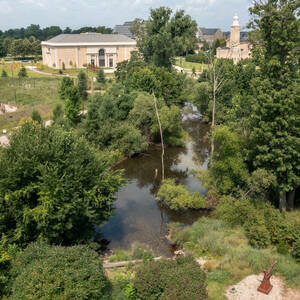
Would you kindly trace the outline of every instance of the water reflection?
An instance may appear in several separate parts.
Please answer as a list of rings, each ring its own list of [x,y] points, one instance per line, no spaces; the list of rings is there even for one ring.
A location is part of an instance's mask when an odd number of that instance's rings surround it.
[[[120,248],[129,249],[135,241],[146,243],[150,245],[159,253],[169,255],[169,244],[165,238],[168,222],[179,222],[185,224],[191,224],[204,213],[192,211],[184,213],[176,213],[160,206],[154,199],[160,185],[161,171],[161,153],[160,148],[152,147],[147,154],[125,161],[117,167],[124,170],[124,175],[129,180],[129,184],[121,189],[117,195],[117,200],[115,204],[115,214],[110,218],[109,222],[102,227],[102,233],[110,242],[109,248]],[[189,138],[183,148],[176,147],[166,149],[165,160],[165,176],[168,178],[174,178],[178,183],[186,185],[193,191],[198,191],[203,194],[207,191],[200,185],[197,179],[190,174],[191,170],[199,168],[207,168],[208,152],[208,145],[206,139],[208,126],[204,124],[198,119],[186,117],[183,123],[185,130],[189,133]],[[155,176],[155,169],[159,170],[157,178]]]

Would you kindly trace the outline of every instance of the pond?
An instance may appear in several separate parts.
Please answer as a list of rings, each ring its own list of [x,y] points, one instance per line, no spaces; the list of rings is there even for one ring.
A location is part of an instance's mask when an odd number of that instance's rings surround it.
[[[140,156],[126,160],[116,168],[124,170],[125,178],[130,182],[118,192],[115,204],[115,212],[108,222],[103,226],[101,230],[105,238],[110,242],[108,247],[111,249],[115,248],[130,249],[133,242],[140,242],[150,245],[157,254],[170,255],[171,248],[166,238],[167,232],[167,224],[170,222],[179,222],[183,224],[191,224],[206,213],[202,211],[191,211],[184,213],[177,213],[160,206],[155,199],[155,197],[161,182],[161,147],[153,146],[148,152]],[[206,190],[201,186],[199,182],[189,171],[201,168],[207,168],[209,152],[206,138],[209,128],[209,126],[201,121],[199,114],[193,106],[190,105],[184,109],[183,118],[183,125],[188,134],[188,137],[185,143],[185,147],[171,147],[166,149],[165,154],[165,178],[174,178],[178,183],[183,184],[189,187],[191,191],[198,191],[202,194],[206,194]],[[158,169],[158,175],[155,177],[156,169]]]

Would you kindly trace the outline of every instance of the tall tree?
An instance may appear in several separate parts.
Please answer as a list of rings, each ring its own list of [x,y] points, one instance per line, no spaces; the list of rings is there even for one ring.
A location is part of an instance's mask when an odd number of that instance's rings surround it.
[[[66,132],[58,126],[42,127],[38,124],[26,123],[10,137],[10,146],[0,150],[0,235],[5,234],[11,243],[16,243],[23,246],[38,239],[42,239],[54,244],[62,244],[67,245],[81,243],[95,236],[95,224],[101,224],[111,213],[114,194],[122,181],[120,177],[108,170],[106,162],[97,158],[94,153],[84,140],[75,138],[71,132]]]
[[[258,34],[259,38],[253,49],[254,60],[259,68],[258,77],[253,84],[253,94],[256,99],[251,116],[252,130],[251,140],[252,144],[251,155],[254,167],[268,170],[276,176],[280,199],[279,203],[280,209],[293,209],[294,190],[300,185],[300,114],[299,62],[300,22],[298,16],[300,4],[298,0],[256,0],[250,10],[253,19],[250,25]],[[287,197],[289,204],[287,208]]]

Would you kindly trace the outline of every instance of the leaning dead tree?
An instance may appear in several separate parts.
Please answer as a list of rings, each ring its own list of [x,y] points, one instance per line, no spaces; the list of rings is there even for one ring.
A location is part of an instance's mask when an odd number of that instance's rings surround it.
[[[208,91],[211,96],[212,106],[212,119],[211,128],[212,134],[215,125],[216,103],[217,99],[217,95],[220,91],[226,79],[224,75],[224,68],[223,64],[212,55],[210,53],[209,57],[209,61],[207,75],[207,87]],[[212,164],[212,159],[214,152],[214,139],[212,135],[211,142],[211,162]],[[211,86],[211,90],[210,92],[209,83]],[[210,51],[212,52],[212,48]]]
[[[160,118],[157,106],[157,100],[155,94],[153,93],[154,104],[157,118],[160,131],[161,143],[162,151],[161,155],[162,173],[162,179],[163,181],[165,177],[164,159],[164,147],[163,132],[160,120]]]

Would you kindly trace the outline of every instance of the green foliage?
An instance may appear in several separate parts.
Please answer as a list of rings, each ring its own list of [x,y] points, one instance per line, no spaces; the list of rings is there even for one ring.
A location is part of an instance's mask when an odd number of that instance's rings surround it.
[[[8,76],[7,72],[3,69],[1,75],[2,78],[7,78]]]
[[[58,246],[53,247],[43,243],[35,243],[30,245],[13,260],[11,273],[14,279],[11,285],[11,294],[13,299],[87,299],[111,299],[111,285],[104,272],[101,261],[97,253],[85,246],[64,247]]]
[[[25,245],[40,238],[55,244],[73,244],[89,240],[94,236],[95,225],[99,225],[111,215],[115,192],[120,186],[122,182],[120,177],[107,170],[108,165],[105,160],[98,161],[93,150],[87,145],[85,140],[74,136],[70,133],[54,126],[42,127],[28,122],[17,131],[13,133],[10,139],[10,146],[0,150],[0,231],[8,237],[10,242],[14,242],[20,245]]]
[[[173,260],[162,260],[154,262],[153,261],[145,263],[138,268],[133,283],[137,294],[137,298],[143,299],[156,300],[160,299],[163,300],[180,299],[185,300],[208,299],[206,288],[206,278],[205,274],[197,263],[190,257],[184,257]]]
[[[87,77],[84,71],[81,70],[78,74],[77,79],[78,77],[78,87],[80,95],[80,97],[83,99],[81,100],[86,100],[87,98],[87,90],[88,88]]]
[[[205,51],[200,51],[196,54],[188,54],[185,59],[186,59],[187,62],[204,63],[208,63],[208,56],[203,52]]]
[[[243,142],[240,137],[229,128],[225,126],[217,126],[213,132],[213,137],[215,145],[215,149],[214,154],[212,159],[213,161],[210,171],[214,180],[214,183],[216,187],[221,194],[228,194],[232,193],[245,186],[245,183],[249,175],[244,160],[242,149]]]
[[[299,238],[294,242],[293,247],[292,256],[295,258],[298,263],[300,263],[300,238]]]
[[[67,77],[64,77],[61,82],[59,86],[59,90],[58,90],[60,98],[64,100],[66,100],[68,95],[67,92],[69,88],[74,86],[74,84],[71,78]]]
[[[156,200],[162,202],[166,206],[173,210],[179,210],[196,209],[205,208],[205,201],[198,192],[191,193],[189,189],[185,186],[176,184],[174,179],[166,179],[162,184],[157,195]]]
[[[288,284],[299,288],[300,278],[300,265],[295,262],[289,255],[283,255],[279,254],[271,248],[265,249],[257,249],[250,246],[244,232],[238,227],[233,228],[223,221],[210,218],[202,218],[190,226],[182,226],[179,224],[171,224],[170,229],[172,243],[179,245],[187,252],[188,251],[196,257],[205,255],[211,259],[206,264],[209,288],[215,289],[221,285],[221,294],[233,281],[237,282],[249,275],[260,273],[261,269],[265,269],[269,268],[271,264],[277,261],[274,272],[285,278]]]
[[[145,29],[138,40],[137,44],[140,52],[143,56],[146,62],[150,62],[157,66],[162,66],[170,69],[175,55],[182,55],[192,51],[195,47],[196,41],[197,23],[193,21],[189,15],[184,15],[184,11],[182,10],[177,11],[171,19],[172,10],[165,7],[161,7],[156,9],[151,9],[150,17],[145,26]]]
[[[299,186],[300,179],[299,172],[300,158],[296,149],[299,149],[299,127],[300,121],[299,112],[299,67],[298,62],[299,58],[298,49],[300,39],[299,34],[298,1],[293,0],[279,1],[256,2],[250,9],[253,20],[250,25],[258,33],[259,42],[255,44],[253,51],[254,60],[258,67],[258,77],[252,82],[253,88],[253,96],[256,100],[253,106],[250,119],[251,139],[251,147],[250,158],[255,168],[263,168],[272,172],[276,176],[278,188],[281,195],[293,190]],[[285,204],[281,202],[281,208],[285,208]]]
[[[126,298],[126,299],[131,300],[135,300],[136,298],[136,290],[133,284],[132,283],[128,283],[125,288],[124,294]]]
[[[132,125],[124,122],[119,125],[117,124],[113,129],[111,133],[112,138],[111,149],[119,150],[126,156],[130,157],[137,153],[141,153],[147,150],[148,144],[145,137],[141,135],[141,132],[136,128]]]
[[[26,68],[22,65],[22,67],[21,67],[19,72],[18,75],[19,78],[24,78],[28,77]]]
[[[37,110],[33,110],[31,116],[31,117],[33,121],[39,123],[37,124],[42,124],[43,122],[43,120],[40,114]]]
[[[55,123],[58,123],[63,120],[64,115],[64,111],[61,104],[57,104],[53,110],[52,114],[52,118]]]
[[[65,71],[66,69],[65,64],[66,63],[62,62],[62,70]]]
[[[97,73],[97,78],[96,76],[97,82],[101,83],[105,83],[106,81],[104,71],[103,69],[99,69]]]
[[[81,98],[79,88],[76,86],[71,86],[65,90],[66,103],[65,108],[65,114],[69,122],[73,125],[77,124],[80,120],[81,118],[80,114],[81,106]]]
[[[245,229],[246,234],[250,240],[250,244],[257,247],[266,247],[271,243],[279,246],[279,248],[283,248],[291,249],[293,244],[300,237],[300,221],[296,218],[292,218],[287,215],[281,213],[271,205],[262,201],[255,201],[244,197],[236,200],[234,197],[223,197],[219,203],[214,214],[229,224],[234,226],[238,225],[242,225]]]

